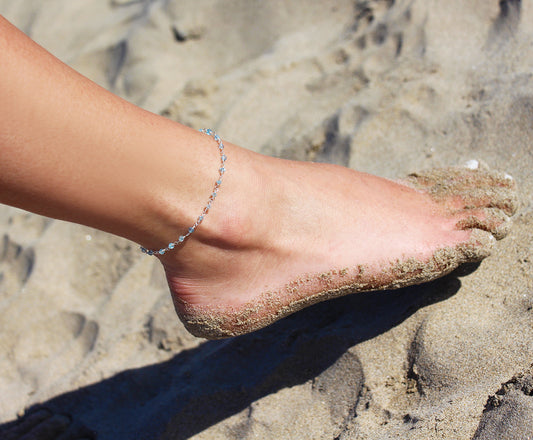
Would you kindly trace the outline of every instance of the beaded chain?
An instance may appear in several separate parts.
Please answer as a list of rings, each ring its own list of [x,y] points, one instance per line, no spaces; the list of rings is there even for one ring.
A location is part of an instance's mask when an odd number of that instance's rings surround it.
[[[217,195],[220,186],[222,182],[222,178],[226,170],[225,165],[227,158],[224,152],[224,146],[220,137],[211,129],[200,129],[199,131],[213,137],[216,142],[217,142],[220,155],[220,161],[219,176],[214,185],[213,190],[206,205],[200,215],[192,226],[188,228],[188,232],[185,234],[180,236],[176,241],[169,243],[167,247],[157,250],[150,250],[143,247],[140,248],[142,252],[148,255],[157,255],[155,254],[163,255],[168,251],[172,250],[178,245],[182,244],[188,236],[189,237],[201,223],[211,207]]]

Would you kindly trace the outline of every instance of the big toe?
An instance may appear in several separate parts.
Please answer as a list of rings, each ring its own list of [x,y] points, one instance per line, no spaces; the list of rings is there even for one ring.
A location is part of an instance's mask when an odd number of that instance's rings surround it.
[[[473,169],[465,167],[446,168],[429,170],[410,174],[405,181],[409,185],[429,193],[433,199],[442,204],[452,211],[479,208],[496,208],[508,215],[513,215],[518,207],[518,199],[516,183],[512,177],[507,174],[484,168]]]

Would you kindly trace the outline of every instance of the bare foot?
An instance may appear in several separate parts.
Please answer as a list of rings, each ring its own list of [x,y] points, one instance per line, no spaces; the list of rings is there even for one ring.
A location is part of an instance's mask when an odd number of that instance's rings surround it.
[[[234,336],[254,331],[309,305],[331,298],[362,291],[396,288],[428,281],[447,274],[462,263],[478,261],[488,256],[495,241],[507,233],[509,216],[515,212],[517,203],[514,181],[506,175],[487,170],[463,168],[442,169],[412,175],[400,182],[396,182],[332,165],[288,161],[259,155],[228,144],[228,171],[216,202],[204,222],[182,247],[161,257],[178,314],[192,335],[213,339]]]

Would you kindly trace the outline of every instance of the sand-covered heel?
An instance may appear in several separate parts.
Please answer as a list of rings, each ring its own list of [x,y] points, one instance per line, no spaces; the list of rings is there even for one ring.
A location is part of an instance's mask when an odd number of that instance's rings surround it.
[[[249,303],[238,309],[230,307],[217,307],[197,306],[181,302],[176,308],[179,317],[187,330],[194,336],[212,340],[233,337],[249,333],[265,327],[297,310],[302,309],[304,305],[296,308],[283,306],[274,295],[264,295],[256,301]]]

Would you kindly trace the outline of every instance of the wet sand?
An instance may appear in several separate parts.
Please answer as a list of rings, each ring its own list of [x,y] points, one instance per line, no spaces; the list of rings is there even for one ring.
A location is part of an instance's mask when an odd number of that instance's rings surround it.
[[[426,169],[454,166],[474,159],[512,175],[518,184],[520,204],[508,236],[495,245],[490,256],[477,265],[469,264],[431,283],[389,291],[362,293],[314,305],[253,334],[222,341],[207,341],[193,337],[176,318],[162,272],[155,261],[140,254],[136,245],[100,232],[0,206],[0,403],[0,432],[27,409],[41,405],[72,418],[81,437],[80,424],[98,433],[98,439],[333,439],[522,439],[533,436],[531,382],[533,355],[533,295],[532,228],[533,158],[532,3],[511,1],[367,2],[341,1],[248,2],[230,1],[99,1],[82,3],[56,0],[40,3],[0,0],[0,12],[57,56],[103,86],[148,109],[197,128],[212,127],[226,139],[259,152],[288,158],[336,163],[389,178],[397,178]]]

